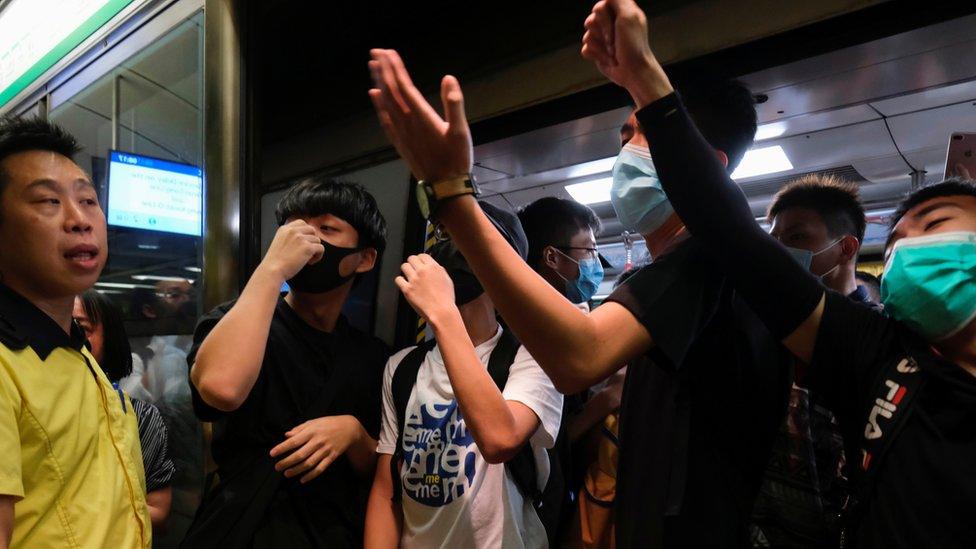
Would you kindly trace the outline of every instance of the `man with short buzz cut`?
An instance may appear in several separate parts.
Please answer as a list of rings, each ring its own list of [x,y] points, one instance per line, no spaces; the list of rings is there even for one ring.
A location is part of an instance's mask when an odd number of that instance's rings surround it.
[[[128,396],[114,389],[87,349],[85,334],[72,318],[75,296],[92,287],[103,269],[108,254],[106,220],[90,177],[71,159],[80,150],[74,138],[55,125],[39,120],[0,119],[0,260],[0,449],[0,547],[148,547],[151,543],[151,526],[145,500],[145,482],[136,416]]]
[[[373,269],[386,244],[386,223],[372,195],[359,185],[314,175],[291,186],[279,202],[275,214],[280,226],[268,250],[237,300],[222,304],[199,320],[188,359],[194,411],[200,420],[215,422],[212,450],[219,480],[204,498],[183,543],[183,547],[261,548],[268,547],[359,547],[362,543],[365,504],[375,465],[380,424],[382,372],[388,353],[384,342],[351,326],[341,312],[357,277]],[[281,296],[281,288],[287,280],[289,292]]]
[[[867,290],[858,284],[855,276],[858,257],[866,226],[865,214],[856,185],[830,175],[811,174],[800,178],[783,187],[774,197],[768,208],[767,220],[772,225],[770,234],[790,249],[796,258],[828,287],[858,302],[871,303]]]
[[[835,416],[818,395],[794,383],[785,420],[781,426],[752,515],[752,538],[754,547],[828,546],[838,535],[840,524],[838,520],[847,497],[843,438]],[[832,175],[810,174],[790,182],[777,193],[769,205],[767,219],[772,225],[770,234],[790,250],[796,259],[826,286],[856,302],[876,306],[866,287],[857,284],[855,276],[860,245],[864,237],[866,222],[857,187]]]

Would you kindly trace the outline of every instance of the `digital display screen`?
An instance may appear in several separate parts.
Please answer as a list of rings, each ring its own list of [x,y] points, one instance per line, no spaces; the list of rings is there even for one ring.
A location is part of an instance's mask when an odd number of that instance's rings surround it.
[[[109,225],[196,236],[202,236],[202,212],[203,172],[200,167],[117,151],[110,151],[109,165],[107,219]]]

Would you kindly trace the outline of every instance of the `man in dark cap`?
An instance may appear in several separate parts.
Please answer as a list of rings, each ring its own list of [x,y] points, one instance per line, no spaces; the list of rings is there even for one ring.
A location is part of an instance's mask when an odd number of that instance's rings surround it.
[[[383,420],[377,450],[379,457],[367,512],[366,547],[413,547],[447,546],[486,547],[547,547],[547,533],[535,509],[547,481],[550,466],[546,449],[552,446],[558,432],[563,398],[530,354],[497,321],[494,305],[447,234],[439,226],[435,232],[438,241],[427,254],[410,257],[395,281],[409,302],[433,330],[435,340],[401,351],[388,360],[383,381]],[[494,225],[524,260],[529,246],[516,216],[482,202],[481,207]]]

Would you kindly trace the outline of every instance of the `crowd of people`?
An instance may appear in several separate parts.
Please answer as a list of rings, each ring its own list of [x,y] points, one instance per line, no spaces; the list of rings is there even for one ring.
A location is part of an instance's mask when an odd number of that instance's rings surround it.
[[[632,96],[635,110],[621,128],[621,150],[612,171],[611,205],[626,229],[642,236],[653,261],[621,274],[604,303],[589,308],[608,266],[595,245],[602,223],[589,207],[561,198],[542,198],[515,214],[477,199],[472,147],[459,81],[448,75],[442,81],[443,118],[418,91],[397,51],[370,51],[371,97],[382,128],[417,180],[420,210],[433,226],[434,245],[404,262],[395,284],[433,336],[398,352],[348,323],[341,311],[357,279],[375,268],[386,246],[387,226],[374,198],[359,184],[315,176],[293,185],[277,205],[275,238],[238,297],[199,318],[188,353],[177,353],[186,384],[153,384],[153,372],[174,367],[160,340],[134,353],[117,305],[93,289],[109,254],[106,223],[92,179],[71,159],[79,149],[73,137],[42,119],[5,119],[0,126],[0,421],[0,547],[145,547],[166,523],[179,466],[170,455],[166,408],[186,402],[201,422],[212,422],[214,475],[207,477],[201,502],[182,542],[183,547],[899,547],[970,547],[976,544],[976,429],[976,182],[953,178],[912,191],[893,213],[881,280],[857,268],[867,221],[855,186],[829,176],[807,176],[783,186],[768,207],[769,232],[757,223],[743,194],[729,177],[753,142],[757,124],[753,95],[737,81],[710,81],[676,92],[649,45],[647,18],[632,0],[600,0],[585,21],[581,54]],[[149,318],[185,318],[187,286],[179,281],[138,307]]]

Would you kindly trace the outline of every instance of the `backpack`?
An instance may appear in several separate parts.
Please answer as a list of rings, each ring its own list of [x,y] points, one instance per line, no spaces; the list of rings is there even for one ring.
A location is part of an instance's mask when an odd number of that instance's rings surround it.
[[[406,411],[410,395],[416,382],[419,370],[428,352],[436,346],[436,340],[430,340],[420,344],[408,353],[398,365],[391,382],[391,389],[398,426],[398,435],[394,453],[391,462],[391,476],[393,483],[393,501],[401,501],[402,485],[400,475],[400,464],[403,458],[403,427],[406,421]],[[553,537],[558,513],[549,513],[547,502],[553,501],[554,497],[558,498],[559,494],[554,494],[552,488],[554,484],[551,478],[543,491],[538,489],[536,466],[531,444],[527,442],[516,455],[504,464],[522,496],[531,502],[545,529],[549,538]],[[521,345],[510,331],[503,330],[500,338],[490,355],[487,370],[499,390],[503,390],[508,378],[510,368]]]
[[[909,356],[887,367],[880,375],[874,391],[875,398],[869,410],[861,443],[861,459],[857,466],[860,476],[858,483],[842,512],[841,521],[843,525],[838,546],[842,548],[852,547],[853,543],[852,537],[854,529],[864,514],[865,502],[869,500],[877,479],[878,470],[893,441],[897,438],[912,412],[915,399],[923,385],[924,378],[915,359]]]

